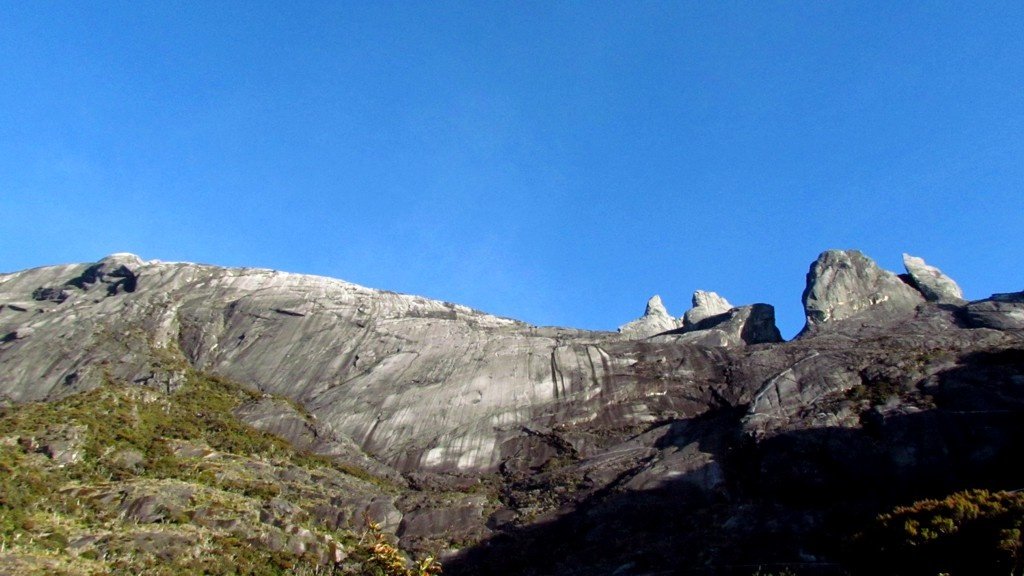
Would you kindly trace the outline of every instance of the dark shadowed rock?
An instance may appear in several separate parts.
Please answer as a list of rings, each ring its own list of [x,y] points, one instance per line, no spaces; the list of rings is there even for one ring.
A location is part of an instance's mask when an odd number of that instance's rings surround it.
[[[875,317],[887,320],[889,315],[911,313],[924,299],[919,292],[902,281],[897,275],[879,268],[874,261],[855,250],[831,250],[821,253],[809,270],[802,299],[806,315],[807,329],[865,314],[870,311]]]
[[[781,342],[782,337],[775,323],[774,307],[767,304],[754,304],[729,309],[725,312],[705,317],[698,322],[656,337],[656,341],[660,341],[710,346],[740,346],[750,344]]]
[[[845,368],[842,358],[812,351],[808,356],[795,362],[792,366],[770,378],[754,397],[744,422],[746,432],[758,437],[774,430],[792,428],[794,417],[807,407],[830,395],[846,392],[862,381],[857,373]],[[845,424],[844,419],[850,415],[829,415],[814,425],[818,426],[841,426]]]
[[[962,291],[956,282],[936,268],[925,263],[923,259],[903,253],[903,262],[913,284],[924,296],[929,302],[962,303],[963,299]]]
[[[68,291],[61,287],[38,287],[32,294],[33,300],[40,301],[48,301],[57,303],[61,303],[69,297]]]
[[[0,342],[10,342],[27,338],[34,333],[34,329],[30,327],[24,327],[10,332],[3,336]]]
[[[644,316],[621,335],[528,325],[447,303],[364,288],[335,280],[268,271],[153,262],[121,264],[138,280],[135,291],[106,288],[129,276],[106,263],[59,266],[0,276],[0,334],[32,332],[0,343],[0,396],[13,404],[66,397],[110,380],[161,403],[171,376],[216,376],[243,384],[233,416],[334,462],[309,457],[309,467],[214,450],[205,440],[166,439],[166,449],[214,486],[194,487],[194,498],[164,496],[173,482],[145,478],[75,490],[70,496],[101,513],[171,530],[180,522],[269,548],[336,562],[343,552],[315,530],[361,530],[368,519],[401,536],[401,545],[423,552],[454,552],[445,574],[749,574],[759,565],[811,567],[809,573],[841,573],[839,551],[843,536],[893,505],[966,487],[1013,488],[1024,484],[1017,462],[1024,443],[1024,293],[1000,295],[964,305],[926,301],[920,292],[855,251],[829,251],[812,264],[804,297],[809,329],[793,342],[781,342],[771,305],[734,306],[702,292],[683,327],[652,297]],[[5,447],[55,470],[64,446],[43,438],[46,427],[1,439]],[[119,473],[151,472],[138,456],[115,447],[101,458]],[[62,287],[65,300],[35,292],[42,286]],[[82,547],[101,555],[112,548],[82,540]],[[229,486],[247,495],[242,501],[224,497]]]
[[[76,278],[70,279],[67,284],[83,290],[88,290],[97,285],[103,285],[108,295],[114,295],[120,292],[134,292],[137,286],[138,277],[137,271],[144,263],[138,256],[128,253],[115,253],[103,258],[93,265],[84,270],[82,274]]]
[[[989,298],[969,303],[964,307],[966,320],[970,326],[980,328],[990,328],[998,330],[1024,330],[1024,291],[1015,293],[996,294]]]
[[[479,540],[490,533],[485,524],[484,510],[487,506],[487,499],[481,496],[469,495],[446,503],[442,506],[432,506],[419,508],[406,513],[402,521],[397,533],[406,546],[417,546],[419,541],[441,539],[452,541]]]

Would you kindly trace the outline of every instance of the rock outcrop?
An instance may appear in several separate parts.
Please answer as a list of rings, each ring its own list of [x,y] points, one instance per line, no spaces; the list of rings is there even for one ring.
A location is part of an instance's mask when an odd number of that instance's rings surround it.
[[[912,312],[918,304],[924,302],[923,296],[893,273],[883,270],[872,260],[855,250],[830,250],[820,254],[809,270],[802,299],[806,316],[805,331],[827,323],[845,320],[868,313],[877,319]]]
[[[654,295],[648,300],[644,314],[641,318],[630,322],[619,327],[618,332],[628,337],[636,339],[647,338],[679,327],[679,322],[668,313],[659,295]]]
[[[775,323],[774,306],[759,304],[730,308],[723,312],[714,315],[706,316],[697,322],[655,337],[660,341],[692,344],[706,346],[740,346],[752,344],[782,342],[782,337]]]
[[[970,326],[978,328],[989,328],[999,330],[1024,330],[1024,292],[996,294],[987,299],[971,302],[965,306],[965,317]]]
[[[256,269],[227,269],[183,263],[144,262],[128,255],[114,255],[94,264],[46,267],[0,277],[0,394],[14,402],[59,398],[97,386],[107,378],[171,391],[181,383],[184,366],[235,380],[259,391],[283,395],[301,404],[344,445],[349,441],[387,465],[402,470],[490,470],[501,464],[507,441],[522,435],[519,426],[534,416],[539,407],[563,398],[610,392],[613,376],[627,360],[610,357],[603,344],[613,335],[534,327],[446,302],[373,290],[337,280]],[[41,287],[64,292],[62,299],[32,300]],[[654,300],[647,318],[671,318]]]
[[[683,327],[691,327],[696,325],[706,318],[719,315],[729,311],[733,306],[723,297],[714,292],[698,290],[692,294],[692,307],[684,314],[683,321]]]
[[[766,304],[757,304],[735,308],[724,298],[713,292],[697,291],[693,293],[691,309],[680,319],[673,318],[667,311],[658,295],[653,296],[647,303],[644,316],[620,327],[619,333],[631,339],[647,339],[654,338],[658,341],[682,343],[706,346],[739,346],[750,344],[783,341],[775,323],[774,307]]]
[[[41,268],[0,276],[0,445],[7,457],[62,475],[53,503],[32,520],[48,522],[51,507],[81,521],[80,503],[110,522],[67,541],[97,559],[189,551],[200,541],[207,556],[241,541],[284,554],[310,554],[325,570],[351,551],[324,537],[329,530],[359,530],[364,518],[380,524],[408,550],[445,553],[445,574],[671,574],[685,557],[699,572],[728,573],[763,564],[836,567],[839,538],[893,506],[966,488],[1024,486],[1016,461],[1024,446],[1024,293],[1001,294],[974,303],[922,296],[924,280],[912,286],[855,251],[829,251],[812,264],[804,297],[809,326],[798,339],[782,343],[769,304],[735,306],[702,291],[681,323],[653,297],[642,319],[624,326],[621,334],[532,326],[444,302],[374,290],[336,280],[270,271],[155,262],[117,254],[96,263]],[[96,485],[81,484],[78,466],[109,466]],[[97,425],[110,419],[108,429],[126,422],[130,444],[98,449],[122,436]],[[33,400],[55,401],[75,418],[62,421]],[[136,539],[148,523],[158,527],[162,545]],[[127,540],[109,540],[106,527],[119,525]],[[39,563],[72,552],[47,548]],[[0,571],[19,573],[5,557],[0,554]]]
[[[938,268],[929,265],[921,258],[904,253],[903,262],[912,283],[924,296],[929,302],[958,303],[963,303],[963,296],[962,291],[956,282],[941,272]]]
[[[82,275],[67,282],[65,286],[73,286],[83,290],[87,290],[94,285],[100,283],[105,284],[108,295],[114,295],[119,291],[134,292],[137,282],[137,271],[143,263],[138,256],[128,253],[118,253],[107,256],[83,271]],[[43,292],[48,289],[42,287]]]
[[[862,382],[859,374],[841,368],[842,362],[839,358],[814,351],[794,363],[788,368],[770,378],[755,396],[744,419],[744,428],[747,433],[759,438],[769,432],[791,427],[794,421],[799,419],[799,413],[824,398],[844,393]],[[813,424],[821,427],[842,425],[841,416],[834,416]]]

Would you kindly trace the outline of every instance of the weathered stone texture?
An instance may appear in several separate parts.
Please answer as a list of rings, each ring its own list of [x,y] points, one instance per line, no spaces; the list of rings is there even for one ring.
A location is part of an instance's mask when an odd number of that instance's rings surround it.
[[[1024,292],[996,294],[987,299],[971,302],[965,306],[965,314],[967,321],[972,327],[983,328],[989,328],[999,330],[1024,330]]]
[[[926,264],[924,260],[904,253],[903,262],[912,283],[924,296],[930,302],[963,303],[963,295],[962,291],[955,281],[941,272],[938,268]]]
[[[640,318],[619,327],[618,331],[625,336],[636,339],[646,338],[680,327],[679,321],[670,315],[664,305],[659,295],[653,295],[647,303],[644,315]]]
[[[807,276],[807,283],[802,298],[805,310],[808,329],[828,323],[848,319],[869,311],[877,316],[912,312],[924,299],[919,292],[905,283],[895,274],[881,269],[872,260],[855,250],[842,251],[830,250],[821,254],[811,266]]]
[[[719,315],[729,311],[733,306],[723,297],[714,292],[698,290],[693,293],[692,298],[692,307],[684,314],[683,321],[683,327],[691,327],[696,325],[706,318]]]

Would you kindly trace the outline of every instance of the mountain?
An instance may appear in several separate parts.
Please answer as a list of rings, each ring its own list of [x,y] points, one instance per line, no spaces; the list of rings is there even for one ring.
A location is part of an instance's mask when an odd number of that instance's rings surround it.
[[[266,558],[242,570],[371,571],[370,541],[392,537],[416,557],[439,554],[449,574],[570,574],[753,573],[760,565],[820,574],[851,570],[872,555],[849,552],[877,515],[899,505],[971,488],[1002,490],[1024,486],[1016,461],[1024,436],[1024,293],[999,294],[981,301],[965,302],[955,282],[920,259],[905,254],[906,275],[884,271],[860,252],[831,250],[811,264],[803,297],[808,324],[794,341],[782,342],[770,304],[733,305],[713,292],[696,291],[691,311],[675,319],[654,296],[642,317],[614,333],[534,326],[444,302],[360,287],[343,281],[264,270],[147,261],[130,254],[114,254],[94,263],[45,267],[0,276],[0,401],[5,406],[0,431],[9,493],[26,492],[25,498],[6,497],[2,567],[17,573],[40,569],[93,574],[145,569],[194,574],[205,555]],[[56,500],[31,496],[35,476],[61,485]],[[213,574],[226,568],[213,562],[201,569]]]

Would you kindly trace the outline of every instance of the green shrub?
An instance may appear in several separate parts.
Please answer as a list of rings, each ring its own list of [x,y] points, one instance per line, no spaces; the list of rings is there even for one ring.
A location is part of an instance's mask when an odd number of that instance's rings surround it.
[[[436,560],[434,556],[429,556],[410,565],[400,550],[390,543],[378,524],[367,521],[368,527],[361,538],[356,549],[352,555],[362,563],[362,576],[439,576],[442,572],[442,567]]]
[[[271,549],[259,541],[258,531],[245,537],[191,523],[196,508],[224,503],[224,515],[253,514],[268,500],[279,497],[300,501],[305,494],[257,475],[237,474],[247,463],[267,467],[303,467],[314,477],[330,469],[391,489],[395,486],[358,467],[294,449],[286,440],[246,425],[232,411],[256,395],[226,380],[188,370],[185,384],[169,393],[129,384],[110,383],[55,402],[21,404],[0,409],[0,549],[42,562],[23,573],[55,573],[51,560],[78,567],[85,563],[109,574],[208,574],[434,576],[441,569],[432,559],[397,572],[403,554],[380,536],[336,532],[300,519],[304,527],[345,544],[350,558],[340,565],[320,564],[319,559]],[[118,503],[109,499],[123,485],[162,485],[167,479],[195,485],[195,498],[179,510],[171,510],[153,531],[170,532],[205,551],[198,555],[185,555],[169,560],[140,549],[134,539],[146,529],[118,516]],[[41,453],[49,436],[73,426],[82,457],[76,462],[63,464]],[[73,556],[67,552],[69,537],[88,533],[103,534],[102,554],[88,548]],[[175,449],[183,443],[220,452],[216,459],[176,456]],[[220,500],[209,503],[210,494]]]
[[[855,549],[864,572],[882,569],[891,574],[933,576],[942,572],[954,575],[1019,574],[1023,572],[1021,531],[1024,524],[1024,494],[1012,492],[990,492],[986,490],[969,490],[952,494],[942,499],[923,500],[878,516],[872,526],[858,537]]]

